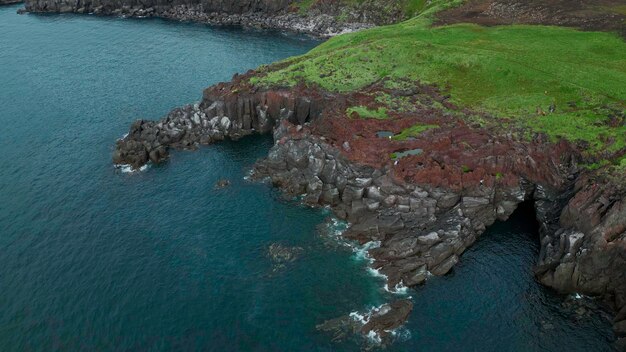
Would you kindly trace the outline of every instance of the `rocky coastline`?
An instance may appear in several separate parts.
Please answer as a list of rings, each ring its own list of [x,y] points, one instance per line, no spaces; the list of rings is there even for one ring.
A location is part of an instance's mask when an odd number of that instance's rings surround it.
[[[117,16],[131,18],[146,18],[155,17],[181,21],[188,21],[221,26],[239,26],[251,28],[282,30],[310,35],[316,37],[324,38],[368,28],[378,25],[396,22],[405,18],[399,10],[390,12],[380,11],[379,6],[365,6],[346,12],[336,4],[318,7],[304,13],[293,7],[290,1],[282,0],[269,0],[259,1],[243,0],[226,3],[192,1],[169,3],[163,3],[154,1],[140,2],[111,0],[97,1],[53,0],[27,0],[23,9],[19,10],[20,13],[66,13],[89,14],[103,16]]]
[[[413,106],[410,111],[385,121],[363,119],[352,107],[372,107],[373,93],[385,90],[380,86],[349,93],[330,92],[313,85],[298,83],[295,87],[257,86],[249,82],[260,73],[252,71],[206,89],[200,102],[175,109],[158,121],[135,120],[126,136],[116,142],[112,163],[138,170],[148,163],[165,163],[173,150],[191,150],[227,139],[237,140],[253,134],[272,134],[275,143],[266,157],[254,166],[253,179],[270,181],[274,186],[312,206],[329,206],[337,217],[351,223],[343,236],[368,247],[373,269],[386,277],[386,289],[392,292],[426,283],[430,277],[447,275],[462,258],[463,253],[496,221],[505,221],[521,203],[533,203],[540,230],[540,252],[533,270],[539,282],[563,294],[574,293],[597,297],[614,312],[614,329],[619,350],[626,350],[626,196],[626,185],[597,169],[584,168],[581,147],[563,140],[556,142],[539,133],[523,139],[513,131],[502,131],[459,119],[451,113],[478,117],[480,113],[457,107],[435,87],[411,81],[412,88],[383,91]],[[377,16],[377,7],[367,7],[343,16],[336,7],[317,8],[303,15],[286,0],[243,0],[224,3],[218,1],[161,3],[148,0],[140,3],[121,0],[25,0],[24,13],[70,13],[137,18],[153,17],[218,25],[287,30],[320,37],[329,37],[402,20],[403,16],[397,11]],[[382,340],[407,320],[413,304],[408,300],[397,300],[355,318],[348,315],[319,324],[318,329],[343,334],[346,330]],[[267,251],[279,270],[300,249],[274,246]],[[437,127],[401,141],[390,138],[417,124]],[[565,21],[572,26],[595,30],[613,22],[602,20],[599,25]],[[519,23],[496,11],[502,23]],[[491,13],[485,24],[499,24]],[[456,23],[458,19],[452,16],[440,23]],[[0,0],[0,5],[18,3],[13,0]],[[224,180],[215,189],[229,186]]]
[[[537,135],[532,142],[516,141],[514,137],[468,126],[451,125],[409,142],[410,146],[422,146],[424,153],[400,159],[378,162],[380,155],[361,155],[365,148],[358,144],[370,128],[347,116],[339,122],[336,113],[345,110],[358,95],[331,93],[309,87],[283,88],[258,88],[248,82],[256,72],[252,71],[205,90],[201,103],[176,109],[159,121],[137,121],[132,125],[128,135],[117,143],[113,158],[114,164],[128,164],[137,169],[148,162],[159,163],[168,159],[170,149],[192,149],[228,138],[234,140],[256,133],[272,133],[275,143],[267,157],[255,165],[253,177],[270,181],[290,195],[301,195],[306,204],[331,206],[337,217],[348,220],[351,225],[343,236],[370,245],[369,256],[375,260],[371,267],[387,277],[387,287],[390,291],[425,283],[429,277],[446,275],[461,258],[463,252],[496,220],[506,220],[522,202],[533,202],[541,229],[541,251],[535,271],[540,282],[563,293],[577,293],[599,297],[616,312],[614,329],[622,347],[626,333],[626,280],[622,270],[626,256],[626,191],[594,173],[580,168],[576,148],[565,142],[555,144]],[[445,100],[436,90],[423,87],[411,93],[420,99]],[[460,152],[450,139],[459,138],[459,132],[470,147]],[[470,173],[458,164],[473,159]],[[347,126],[353,139],[340,131],[339,125]],[[419,173],[407,168],[408,164],[422,166]],[[378,337],[384,335],[384,331],[373,328]],[[373,136],[366,143],[375,144]],[[446,141],[448,147],[438,147]]]
[[[0,6],[3,5],[9,5],[21,3],[24,1],[22,0],[0,0]]]

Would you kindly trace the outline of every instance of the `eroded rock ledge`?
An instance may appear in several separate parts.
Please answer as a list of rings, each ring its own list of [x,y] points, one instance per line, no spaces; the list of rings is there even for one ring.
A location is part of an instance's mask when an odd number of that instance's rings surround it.
[[[564,142],[555,144],[540,136],[527,140],[517,140],[512,134],[469,126],[445,112],[427,106],[429,101],[446,102],[436,89],[420,86],[409,92],[398,92],[422,101],[423,110],[387,122],[346,117],[346,107],[364,103],[364,93],[334,94],[310,87],[262,89],[247,84],[252,72],[206,89],[201,103],[174,110],[160,121],[136,121],[127,136],[118,142],[113,158],[116,164],[129,164],[137,168],[149,161],[159,163],[166,159],[171,148],[187,149],[229,138],[236,139],[254,133],[273,133],[275,142],[266,159],[255,165],[254,177],[271,179],[272,183],[290,194],[304,195],[304,202],[314,205],[330,205],[338,217],[348,220],[352,224],[345,236],[363,243],[374,243],[368,254],[374,259],[373,267],[387,276],[389,289],[422,284],[432,275],[444,275],[452,269],[463,253],[490,224],[508,218],[522,201],[533,201],[541,224],[541,251],[536,270],[537,277],[544,284],[564,293],[574,292],[601,297],[616,311],[615,328],[618,337],[626,336],[626,279],[624,269],[626,254],[626,192],[609,181],[577,168],[577,149]],[[407,142],[380,139],[375,132],[383,126],[396,131],[423,119],[437,121],[440,127]],[[395,160],[388,158],[389,152],[420,147],[421,153]]]

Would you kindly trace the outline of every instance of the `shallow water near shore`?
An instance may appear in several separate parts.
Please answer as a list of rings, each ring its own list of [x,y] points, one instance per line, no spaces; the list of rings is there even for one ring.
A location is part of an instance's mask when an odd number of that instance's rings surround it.
[[[158,20],[129,20],[67,15],[15,15],[18,6],[0,7],[0,165],[0,351],[148,350],[153,351],[207,350],[218,351],[349,351],[374,347],[365,340],[349,338],[336,342],[314,327],[327,319],[365,310],[394,298],[412,296],[415,307],[408,323],[388,350],[451,351],[609,351],[612,337],[610,322],[603,314],[584,309],[585,299],[567,299],[541,287],[532,278],[531,267],[538,253],[537,233],[527,213],[519,212],[512,220],[493,226],[463,257],[450,276],[432,279],[424,286],[403,295],[385,292],[382,280],[366,270],[367,259],[328,233],[323,224],[332,215],[324,209],[311,209],[283,199],[278,192],[267,185],[244,180],[254,162],[265,155],[273,143],[268,135],[219,144],[190,152],[175,152],[167,163],[136,173],[123,173],[110,163],[114,144],[137,118],[158,119],[174,107],[199,100],[205,87],[257,66],[303,53],[318,44],[314,40],[274,32],[248,31]],[[273,244],[301,248],[295,261],[278,265],[269,257],[268,248]],[[230,179],[229,187],[215,189],[219,179]]]

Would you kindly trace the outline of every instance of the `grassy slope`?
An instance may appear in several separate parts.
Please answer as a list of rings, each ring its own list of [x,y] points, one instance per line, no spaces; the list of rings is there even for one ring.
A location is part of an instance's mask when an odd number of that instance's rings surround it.
[[[567,28],[536,26],[510,26],[488,27],[466,24],[434,28],[430,26],[432,15],[443,8],[459,4],[458,0],[440,0],[434,2],[419,16],[402,23],[337,37],[321,45],[305,55],[287,60],[289,65],[278,70],[268,69],[267,74],[252,81],[256,84],[269,85],[292,85],[299,81],[316,84],[330,91],[343,92],[356,90],[385,78],[390,78],[389,85],[403,85],[408,79],[436,85],[449,92],[456,104],[510,120],[517,127],[544,132],[553,137],[587,142],[590,154],[601,150],[616,151],[626,147],[626,126],[610,127],[607,122],[611,115],[624,114],[626,109],[626,42],[615,34],[596,32],[583,32]],[[626,167],[626,158],[611,161]]]

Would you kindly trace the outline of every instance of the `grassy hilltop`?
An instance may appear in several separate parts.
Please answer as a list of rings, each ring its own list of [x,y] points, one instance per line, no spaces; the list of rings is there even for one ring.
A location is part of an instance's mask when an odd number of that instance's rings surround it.
[[[463,4],[462,0],[437,0],[429,1],[406,1],[406,7],[421,13],[408,21],[333,38],[308,53],[262,69],[250,83],[263,86],[292,86],[300,82],[317,86],[332,92],[353,92],[384,80],[384,87],[401,89],[416,82],[435,86],[450,95],[449,101],[462,108],[467,108],[476,113],[460,116],[475,124],[497,126],[523,134],[543,132],[555,140],[562,138],[577,143],[592,161],[587,167],[593,168],[610,164],[626,172],[626,41],[616,33],[583,31],[571,28],[535,25],[508,25],[488,27],[464,23],[440,26],[434,25],[438,12]],[[379,105],[372,108],[357,106],[348,109],[347,114],[364,118],[391,119],[394,112],[411,109],[402,103],[402,98],[382,92],[375,98]],[[418,134],[423,126],[414,126],[413,130]]]

